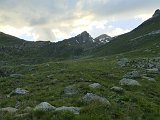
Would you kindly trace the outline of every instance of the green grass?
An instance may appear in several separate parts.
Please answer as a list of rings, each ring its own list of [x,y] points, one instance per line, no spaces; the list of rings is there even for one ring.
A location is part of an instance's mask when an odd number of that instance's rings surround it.
[[[23,113],[23,111],[27,106],[34,107],[41,102],[45,101],[57,107],[62,106],[77,106],[82,108],[80,115],[75,115],[69,112],[30,112],[27,116],[20,118],[15,118],[22,120],[32,119],[36,120],[43,119],[49,120],[55,119],[62,120],[66,119],[70,120],[74,119],[81,120],[89,120],[93,119],[97,120],[118,119],[129,119],[133,120],[142,119],[148,120],[152,119],[156,120],[160,117],[160,113],[159,109],[160,103],[159,99],[160,95],[160,74],[156,78],[157,83],[153,83],[142,79],[137,79],[143,87],[130,87],[124,86],[125,92],[121,94],[115,93],[109,89],[113,86],[120,86],[119,81],[125,73],[135,68],[130,67],[120,68],[116,65],[117,59],[121,57],[126,57],[130,59],[135,59],[131,54],[137,54],[138,59],[138,52],[133,52],[130,54],[130,53],[107,57],[93,58],[74,60],[70,60],[55,62],[53,61],[41,64],[29,65],[21,65],[3,66],[2,68],[9,71],[12,71],[12,73],[19,73],[25,75],[21,78],[0,77],[0,81],[1,85],[0,90],[0,107],[5,107],[9,106],[14,107],[18,100],[21,104],[19,110],[16,114]],[[111,103],[110,107],[102,105],[98,103],[84,104],[80,99],[88,92],[90,92],[107,98]],[[77,95],[69,96],[64,95],[63,91],[66,86],[75,84],[81,92]],[[10,99],[5,96],[17,87],[21,87],[30,91],[30,93],[26,95],[12,95]],[[98,89],[93,89],[88,87],[89,83],[99,82],[103,86]],[[0,119],[4,120],[8,119],[12,119],[16,116],[6,113],[1,114]],[[87,82],[80,81],[81,78],[87,81]],[[144,70],[136,69],[142,72]]]

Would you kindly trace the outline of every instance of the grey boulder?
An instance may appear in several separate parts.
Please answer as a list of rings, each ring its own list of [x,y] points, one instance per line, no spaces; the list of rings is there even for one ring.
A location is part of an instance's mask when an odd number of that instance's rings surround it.
[[[90,84],[89,87],[94,88],[100,88],[102,86],[98,83],[92,83],[94,84]]]
[[[136,86],[141,86],[139,82],[135,80],[131,79],[123,78],[124,79],[120,80],[119,84],[120,82],[120,85]]]
[[[87,103],[94,102],[98,101],[99,102],[103,104],[110,105],[110,103],[106,98],[98,96],[98,95],[91,93],[87,93],[82,99],[83,101]]]
[[[26,90],[21,88],[16,88],[14,92],[16,94],[22,94],[23,95],[28,93],[29,91]]]
[[[55,107],[50,104],[46,102],[42,102],[33,109],[36,111],[48,111],[55,110],[57,108]]]

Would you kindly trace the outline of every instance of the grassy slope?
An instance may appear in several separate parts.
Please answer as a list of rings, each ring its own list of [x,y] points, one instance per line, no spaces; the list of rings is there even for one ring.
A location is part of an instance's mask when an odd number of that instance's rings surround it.
[[[95,52],[97,56],[107,55],[118,54],[124,52],[132,51],[136,49],[145,48],[149,47],[154,44],[160,42],[160,34],[148,36],[146,36],[142,38],[136,39],[138,40],[130,41],[130,40],[140,36],[143,35],[144,35],[153,31],[158,30],[160,29],[160,15],[159,17],[153,18],[148,20],[143,23],[138,27],[132,31],[123,35],[121,35],[114,39],[114,40],[107,44],[102,47],[99,47]]]
[[[62,106],[76,106],[83,107],[80,115],[74,115],[68,112],[31,112],[29,115],[22,118],[15,118],[18,119],[28,119],[41,120],[45,119],[48,120],[53,119],[64,120],[68,119],[69,120],[73,119],[82,120],[89,120],[93,119],[97,120],[118,119],[129,119],[133,120],[142,119],[148,120],[152,119],[157,120],[160,116],[159,108],[160,104],[159,98],[160,96],[160,75],[156,76],[157,83],[155,83],[141,79],[137,79],[142,85],[142,87],[124,87],[125,91],[123,94],[118,94],[111,91],[110,88],[115,85],[119,87],[119,81],[126,72],[133,69],[132,67],[120,68],[116,65],[117,58],[127,57],[130,59],[134,59],[143,55],[138,50],[134,52],[107,57],[103,57],[91,59],[87,59],[75,60],[56,62],[50,62],[41,64],[31,65],[7,66],[3,66],[3,69],[10,71],[13,73],[20,73],[24,75],[24,77],[18,79],[9,77],[1,77],[0,80],[1,85],[0,90],[0,106],[3,107],[10,106],[14,107],[17,101],[21,102],[19,113],[23,113],[23,109],[28,106],[34,107],[41,102],[46,101],[57,107]],[[111,102],[112,106],[110,107],[104,106],[97,103],[92,103],[88,105],[81,102],[81,98],[88,92],[91,92],[107,98]],[[81,92],[79,94],[69,97],[65,96],[63,93],[64,86],[75,84],[79,88]],[[17,95],[13,95],[10,99],[5,96],[17,87],[25,88],[31,92],[27,95],[21,96]],[[97,90],[89,88],[88,85],[93,82],[99,82],[103,87]],[[6,114],[0,114],[0,119],[4,120],[9,119],[13,119],[14,115]],[[146,54],[142,57],[152,57],[152,53]],[[77,82],[82,78],[90,82]],[[53,77],[48,78],[47,75],[51,75]],[[142,74],[143,70],[139,69]],[[158,56],[158,52],[154,57]],[[132,56],[134,53],[134,57]]]

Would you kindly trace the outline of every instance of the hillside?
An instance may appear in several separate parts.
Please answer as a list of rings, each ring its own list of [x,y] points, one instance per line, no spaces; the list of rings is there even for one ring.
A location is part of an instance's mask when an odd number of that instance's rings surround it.
[[[54,43],[47,41],[48,42],[42,41],[32,42],[23,40],[3,33],[0,34],[0,56],[1,60],[6,61],[10,59],[11,60],[16,63],[16,61],[19,62],[17,61],[24,63],[35,63],[47,61],[50,59],[71,59],[78,58],[82,56],[90,54],[87,52],[98,45],[99,47],[99,43],[96,43],[94,42],[92,37],[85,31],[80,34],[74,37],[58,42]]]
[[[117,54],[125,52],[133,51],[139,49],[145,49],[149,48],[154,47],[155,43],[158,46],[160,42],[160,15],[151,18],[146,21],[136,28],[130,32],[116,37],[117,38],[112,39],[112,41],[111,42],[107,44],[102,47],[99,47],[96,51],[96,55],[100,56],[103,55],[110,55]],[[94,52],[95,54],[95,51]]]

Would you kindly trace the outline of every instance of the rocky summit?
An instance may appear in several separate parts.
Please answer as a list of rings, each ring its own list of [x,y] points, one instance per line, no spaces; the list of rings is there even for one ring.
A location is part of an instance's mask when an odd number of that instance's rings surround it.
[[[160,10],[158,8],[153,15],[153,17],[157,17],[160,16]]]
[[[93,38],[89,32],[85,31],[74,36],[58,42],[40,41],[28,41],[0,32],[0,120],[81,120],[160,120],[160,13],[158,8],[150,18],[131,31],[115,37],[111,37],[105,34],[103,34],[95,38]],[[101,26],[105,30],[102,25],[97,27],[97,22],[93,21],[93,28],[101,31]],[[12,19],[12,16],[8,18],[3,15],[0,17],[1,24],[3,20]],[[84,18],[76,10],[74,16]],[[91,1],[84,9],[85,12],[90,7]],[[67,7],[64,8],[67,10],[64,14],[71,14]],[[91,11],[86,15],[91,14],[91,19],[94,11]],[[47,19],[42,22],[52,21]],[[76,22],[71,24],[76,27]],[[39,18],[39,19],[43,18],[43,13]],[[20,16],[19,11],[16,15]],[[63,25],[64,29],[67,23]],[[28,14],[28,10],[24,13]],[[127,22],[124,26],[128,26]],[[80,23],[84,25],[87,23]],[[33,14],[35,11],[33,8]],[[104,27],[108,25],[108,22]],[[37,9],[38,7],[33,6]],[[26,17],[27,20],[30,19]],[[38,25],[38,20],[36,21]]]

